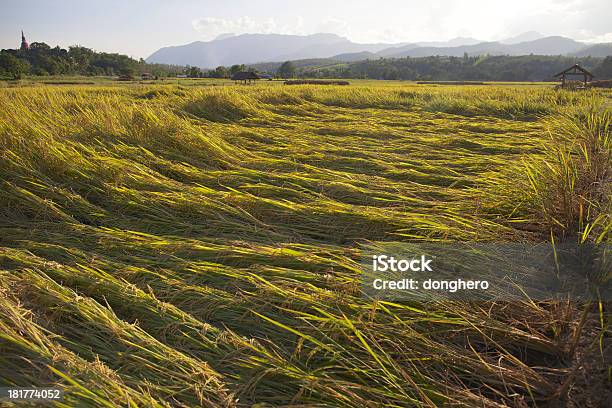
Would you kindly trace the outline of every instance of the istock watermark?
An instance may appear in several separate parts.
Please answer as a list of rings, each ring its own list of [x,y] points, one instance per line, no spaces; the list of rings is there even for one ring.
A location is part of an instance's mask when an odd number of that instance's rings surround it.
[[[391,300],[438,300],[446,298],[457,300],[512,300],[516,299],[547,300],[564,298],[577,299],[612,300],[610,285],[612,274],[612,247],[602,245],[570,245],[498,243],[460,243],[446,244],[385,242],[362,247],[362,289],[367,296]]]
[[[419,271],[428,271],[432,272],[430,265],[433,259],[427,259],[425,255],[421,255],[421,259],[397,259],[392,256],[382,255],[373,255],[373,270],[376,271],[385,272],[389,270],[394,272],[401,271],[399,272],[412,271],[416,272]]]

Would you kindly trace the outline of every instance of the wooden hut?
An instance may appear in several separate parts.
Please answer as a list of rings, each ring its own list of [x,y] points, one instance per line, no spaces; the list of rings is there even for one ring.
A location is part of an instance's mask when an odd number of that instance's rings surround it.
[[[593,74],[584,68],[577,64],[570,67],[563,71],[555,75],[556,78],[561,78],[561,87],[565,87],[567,82],[567,77],[583,76],[583,80],[584,88],[586,88],[588,83],[592,80]]]
[[[260,79],[259,75],[253,72],[245,71],[241,71],[236,73],[231,77],[231,80],[236,81],[236,82],[243,81],[244,84],[251,83],[251,81],[254,81]]]

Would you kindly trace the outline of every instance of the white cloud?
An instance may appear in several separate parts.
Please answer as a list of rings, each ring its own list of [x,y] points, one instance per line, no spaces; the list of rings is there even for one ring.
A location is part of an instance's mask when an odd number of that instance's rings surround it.
[[[592,33],[588,33],[591,35],[586,35],[582,40],[589,43],[612,43],[612,32],[607,33],[598,35],[593,35]]]
[[[329,17],[319,22],[316,27],[315,32],[324,33],[334,33],[342,36],[346,36],[350,33],[348,23],[344,20],[338,19],[333,17]]]
[[[196,19],[192,21],[193,28],[200,33],[203,39],[207,40],[211,40],[224,33],[233,33],[238,35],[247,33],[252,34],[268,34],[272,33],[285,34],[302,34],[302,30],[304,23],[302,17],[296,17],[294,21],[290,21],[284,24],[279,24],[276,19],[271,17],[263,19],[255,19],[248,16],[232,19],[228,19],[212,17],[207,17]]]
[[[611,11],[610,0],[554,0],[549,2],[544,1],[526,12],[509,20],[505,27],[506,32],[513,33],[532,30],[548,33],[552,35],[561,35],[584,41],[594,41],[605,40],[610,28]]]
[[[611,41],[609,34],[611,13],[610,0],[513,0],[512,7],[500,7],[500,0],[431,0],[427,2],[410,2],[409,8],[406,0],[385,0],[385,7],[373,7],[370,0],[353,0],[353,7],[345,10],[340,4],[331,0],[311,0],[310,5],[302,7],[299,11],[301,18],[271,11],[268,17],[247,16],[236,18],[206,17],[193,20],[193,26],[200,34],[202,39],[211,40],[223,33],[244,34],[249,33],[310,34],[323,32],[337,34],[357,42],[398,42],[441,41],[460,36],[468,36],[483,40],[498,40],[529,31],[537,31],[547,35],[562,35],[584,41]],[[326,5],[325,12],[321,13],[322,5]]]
[[[276,29],[276,25],[274,19],[270,18],[259,22],[247,16],[231,20],[212,17],[208,17],[197,19],[192,22],[194,28],[206,39],[213,39],[218,35],[224,33],[230,33],[241,34],[249,32],[254,33],[268,33],[272,32]]]

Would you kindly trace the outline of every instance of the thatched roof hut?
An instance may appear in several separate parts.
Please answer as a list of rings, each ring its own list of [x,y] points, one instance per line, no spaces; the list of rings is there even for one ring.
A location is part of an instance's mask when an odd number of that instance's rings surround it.
[[[561,79],[561,87],[564,87],[566,84],[566,76],[582,76],[583,78],[584,87],[586,88],[588,82],[592,80],[593,74],[584,68],[577,64],[576,64],[571,67],[567,68],[567,69],[553,76]]]
[[[252,81],[260,79],[259,75],[253,72],[247,71],[242,71],[235,73],[231,78],[231,80],[238,81],[244,81],[244,83],[249,83]]]

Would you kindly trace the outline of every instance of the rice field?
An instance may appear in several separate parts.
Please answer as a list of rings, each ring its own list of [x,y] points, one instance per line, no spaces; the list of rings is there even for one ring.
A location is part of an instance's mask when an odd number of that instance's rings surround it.
[[[537,242],[554,240],[607,243],[612,229],[612,93],[606,90],[560,91],[545,87],[400,85],[186,87],[174,84],[145,86],[48,86],[0,88],[0,386],[61,386],[67,394],[56,406],[205,407],[288,406],[347,407],[407,407],[460,406],[471,407],[598,406],[610,396],[611,356],[608,305],[567,302],[466,302],[398,303],[371,299],[360,292],[360,244],[390,241],[435,242]]]

